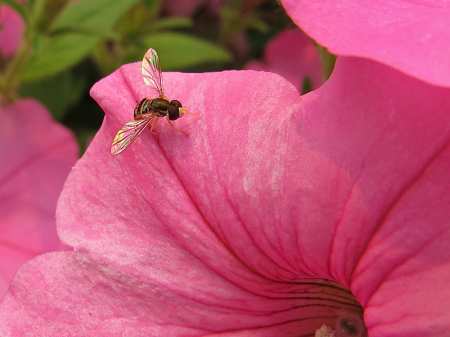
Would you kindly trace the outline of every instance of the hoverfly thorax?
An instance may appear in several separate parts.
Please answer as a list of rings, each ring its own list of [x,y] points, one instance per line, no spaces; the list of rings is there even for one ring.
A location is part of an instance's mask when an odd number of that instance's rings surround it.
[[[167,115],[167,110],[169,106],[169,101],[163,98],[156,98],[152,100],[150,104],[152,109],[156,112],[161,112],[163,117],[164,116]]]

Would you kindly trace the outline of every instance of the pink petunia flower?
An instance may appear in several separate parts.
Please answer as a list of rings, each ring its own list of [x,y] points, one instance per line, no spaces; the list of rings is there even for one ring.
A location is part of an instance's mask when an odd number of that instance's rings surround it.
[[[25,29],[25,24],[21,16],[14,10],[5,4],[0,4],[0,23],[1,27],[0,34],[0,53],[4,58],[8,58],[14,55],[22,42],[24,29]],[[20,3],[28,2],[28,0],[14,0]],[[76,2],[82,0],[71,0],[71,2]]]
[[[0,170],[0,299],[4,296],[10,281],[19,266],[38,254],[63,249],[62,245],[56,234],[55,219],[56,202],[71,167],[77,159],[77,146],[73,135],[65,128],[54,122],[46,109],[37,101],[26,99],[7,106],[0,108],[0,153],[2,160]]]
[[[339,58],[331,78],[318,89],[301,97],[292,84],[272,73],[248,71],[196,74],[165,73],[166,96],[180,100],[192,113],[174,122],[175,126],[189,133],[189,137],[172,129],[163,119],[156,127],[160,142],[146,130],[129,148],[116,157],[108,153],[115,134],[132,116],[137,100],[155,95],[142,82],[139,63],[126,65],[96,84],[90,92],[106,113],[105,121],[85,154],[71,172],[58,203],[57,222],[59,237],[74,250],[47,254],[29,261],[18,272],[0,306],[0,335],[135,336],[311,336],[324,324],[333,327],[341,309],[364,316],[370,336],[446,336],[449,330],[450,294],[450,258],[449,243],[450,190],[450,90],[430,85],[373,61],[354,58]]]
[[[297,29],[286,29],[268,43],[264,53],[264,57],[263,61],[250,61],[244,69],[267,71],[279,74],[290,82],[301,92],[303,84],[306,79],[309,80],[313,89],[318,88],[324,81],[324,77],[322,72],[321,63],[318,52],[316,48],[308,37],[301,31]]]
[[[450,19],[450,7],[447,2],[437,1],[413,1],[397,0],[388,2],[382,1],[321,1],[283,0],[283,5],[295,23],[312,38],[335,54],[346,56],[355,56],[377,61],[427,83],[438,86],[422,104],[422,119],[432,118],[448,109],[446,105],[436,106],[434,100],[439,101],[448,95],[450,63],[448,56],[450,51],[448,23]],[[428,217],[423,216],[421,228],[413,228],[415,236],[424,236],[430,242],[413,247],[415,241],[410,239],[408,245],[411,255],[423,256],[417,260],[411,257],[409,262],[431,272],[422,279],[414,277],[401,281],[380,283],[380,287],[384,290],[367,305],[372,310],[366,309],[366,321],[369,325],[374,322],[380,326],[371,330],[374,335],[393,336],[447,336],[449,329],[446,322],[450,320],[448,307],[441,308],[440,296],[446,297],[450,291],[448,284],[450,269],[449,259],[446,254],[440,255],[441,245],[450,244],[446,231],[450,221],[447,212],[442,212],[437,203],[433,211],[427,210],[428,204],[410,213],[420,212],[424,214],[429,211]],[[407,296],[411,294],[403,290],[413,288],[422,288],[405,300],[407,309],[394,311],[391,318],[383,314],[382,310],[374,310],[376,306],[387,308],[379,304],[385,300],[382,295]],[[384,245],[386,265],[401,264],[385,250],[390,245],[378,237],[372,241]],[[402,81],[396,81],[386,78],[385,82],[387,86],[397,85],[403,86]],[[427,146],[419,130],[417,137],[424,142],[419,146]],[[434,194],[444,193],[443,199],[447,200],[447,193],[439,189]],[[428,164],[422,174],[418,174],[418,181],[428,170]],[[392,309],[399,304],[393,300],[389,305]],[[399,231],[401,225],[397,223],[397,228],[392,224],[392,230]],[[395,247],[394,252],[401,253],[401,248]],[[410,99],[398,95],[397,99]],[[439,227],[437,231],[426,227]],[[423,258],[424,253],[433,258]],[[414,118],[413,114],[405,118]],[[440,153],[435,156],[446,156]],[[437,233],[443,235],[438,238]],[[426,254],[420,250],[427,250]]]
[[[1,55],[5,58],[9,58],[15,53],[19,46],[22,41],[22,37],[24,29],[24,23],[20,15],[15,11],[5,4],[1,4],[0,9],[0,22],[1,26],[0,35],[0,51]],[[23,0],[18,2],[24,2]]]
[[[450,42],[450,31],[447,26],[450,21],[450,2],[439,0],[393,0],[389,1],[377,0],[337,0],[322,0],[318,1],[304,0],[282,0],[283,5],[294,22],[308,35],[321,45],[326,47],[334,54],[344,56],[355,56],[374,60],[431,84],[450,87]]]

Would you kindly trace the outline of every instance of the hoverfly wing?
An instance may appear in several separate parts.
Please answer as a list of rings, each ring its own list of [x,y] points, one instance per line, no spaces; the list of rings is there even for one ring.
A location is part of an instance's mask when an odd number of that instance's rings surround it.
[[[162,77],[161,68],[159,57],[157,53],[154,49],[150,48],[145,54],[143,58],[141,68],[143,76],[143,79],[146,85],[154,89],[159,93],[160,97],[165,97],[164,94]]]
[[[128,123],[120,130],[118,132],[115,137],[111,146],[111,154],[115,155],[120,153],[133,143],[136,139],[143,131],[155,117],[155,115],[147,115],[143,118],[138,120],[134,120]]]

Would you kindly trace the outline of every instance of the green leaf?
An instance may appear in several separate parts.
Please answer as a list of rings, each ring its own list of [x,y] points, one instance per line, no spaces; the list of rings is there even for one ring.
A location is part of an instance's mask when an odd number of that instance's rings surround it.
[[[95,46],[100,40],[99,38],[95,37],[78,34],[66,34],[53,38],[50,42],[47,47],[42,50],[42,52],[32,57],[22,70],[20,76],[20,81],[25,81],[36,80],[46,76],[52,75],[58,72],[70,67],[83,59]]]
[[[99,42],[101,38],[118,39],[117,34],[112,29],[119,19],[132,7],[141,0],[125,0],[121,1],[113,0],[84,0],[86,1],[73,2],[66,6],[60,16],[54,22],[51,29],[53,35],[42,50],[33,55],[20,74],[20,80],[25,81],[36,80],[46,76],[53,75],[72,66],[86,57]]]
[[[151,26],[152,30],[156,31],[173,29],[186,28],[190,28],[194,25],[192,19],[183,17],[169,17],[165,18],[159,19],[153,22]]]
[[[158,16],[161,9],[161,6],[162,0],[142,0],[143,5],[144,4],[148,11],[150,15],[150,17],[155,18]]]
[[[120,35],[112,30],[110,29],[105,29],[102,27],[98,27],[94,28],[76,25],[72,26],[68,25],[63,28],[53,31],[53,36],[65,34],[80,34],[93,37],[98,37],[102,39],[113,40],[111,41],[116,41],[120,40]]]
[[[121,17],[129,10],[141,0],[84,0],[86,1],[73,2],[68,5],[54,23],[52,27],[52,31],[64,30],[68,28],[72,29],[78,26],[80,29],[94,31],[96,30],[104,32],[104,31],[111,30]]]
[[[26,83],[21,86],[19,93],[21,97],[33,97],[45,104],[52,114],[55,119],[60,121],[65,115],[70,106],[76,102],[85,91],[87,83],[86,78],[74,77],[70,71],[65,71],[54,76],[46,77],[39,81]]]
[[[34,7],[31,7],[31,15],[33,19],[33,29],[42,32],[47,32],[49,28],[55,20],[64,9],[69,1],[70,0],[39,0],[34,3]]]
[[[154,48],[158,53],[160,58],[163,71],[180,70],[206,63],[226,63],[232,61],[232,56],[227,50],[221,47],[204,40],[188,35],[180,33],[160,33],[145,37],[143,41],[148,48]],[[141,53],[144,55],[145,51]]]
[[[333,71],[337,57],[336,55],[332,54],[324,47],[316,43],[315,43],[317,50],[318,48],[320,59],[321,57],[322,69],[323,73],[326,79],[328,79]]]
[[[19,14],[26,23],[28,20],[28,16],[25,10],[24,5],[13,0],[1,0],[0,3],[4,3],[7,5]]]

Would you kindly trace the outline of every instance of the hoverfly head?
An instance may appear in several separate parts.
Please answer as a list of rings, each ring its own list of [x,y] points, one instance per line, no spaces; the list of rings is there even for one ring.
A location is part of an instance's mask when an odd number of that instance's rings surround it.
[[[169,120],[175,120],[183,116],[184,114],[184,110],[182,107],[181,103],[177,100],[173,100],[169,102],[168,110],[167,108]]]

